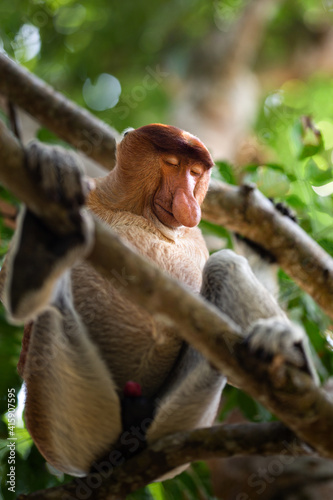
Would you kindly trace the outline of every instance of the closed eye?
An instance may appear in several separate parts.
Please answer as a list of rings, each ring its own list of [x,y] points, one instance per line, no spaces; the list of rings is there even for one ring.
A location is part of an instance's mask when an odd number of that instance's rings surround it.
[[[202,170],[200,169],[191,169],[191,175],[195,176],[196,177],[200,177],[202,174]]]
[[[171,166],[175,167],[179,166],[179,162],[178,158],[171,156],[170,157],[168,156],[169,157],[164,157],[163,160],[166,164]]]

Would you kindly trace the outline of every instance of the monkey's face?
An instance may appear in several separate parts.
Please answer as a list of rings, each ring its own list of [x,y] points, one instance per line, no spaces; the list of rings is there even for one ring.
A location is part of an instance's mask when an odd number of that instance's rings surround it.
[[[199,224],[201,217],[201,211],[200,206],[207,189],[210,173],[202,162],[180,155],[161,153],[158,158],[161,177],[158,189],[156,191],[152,201],[152,208],[154,213],[161,222],[168,227],[175,228],[182,226],[193,227]]]
[[[145,216],[149,216],[149,211],[164,225],[170,228],[175,229],[181,226],[194,227],[199,223],[201,216],[200,206],[207,191],[211,168],[214,163],[207,149],[201,141],[194,136],[178,128],[160,124],[152,124],[128,132],[118,147],[118,160],[117,164],[128,193],[134,192],[133,185],[135,181],[136,199],[139,203],[132,204],[132,210]]]

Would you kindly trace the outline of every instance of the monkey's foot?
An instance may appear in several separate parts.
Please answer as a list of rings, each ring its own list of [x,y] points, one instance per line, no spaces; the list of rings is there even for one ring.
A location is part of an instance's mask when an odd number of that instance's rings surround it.
[[[76,212],[80,217],[76,230],[66,235],[60,235],[50,230],[44,222],[28,210],[23,209],[20,218],[14,244],[14,248],[10,257],[6,288],[6,305],[13,319],[23,321],[34,319],[45,307],[50,301],[55,284],[58,278],[79,259],[85,256],[90,249],[93,241],[93,223],[90,215],[83,210]]]
[[[257,321],[252,327],[245,341],[249,346],[251,351],[259,358],[263,361],[272,362],[274,358],[280,357],[281,361],[294,366],[307,373],[318,383],[318,377],[313,364],[306,335],[300,327],[285,322],[277,318],[270,318]]]

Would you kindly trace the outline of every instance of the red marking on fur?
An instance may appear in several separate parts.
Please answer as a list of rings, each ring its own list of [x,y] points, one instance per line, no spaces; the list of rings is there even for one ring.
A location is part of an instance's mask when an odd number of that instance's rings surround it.
[[[140,384],[132,381],[127,381],[124,388],[124,396],[127,397],[138,397],[142,395],[142,390]]]

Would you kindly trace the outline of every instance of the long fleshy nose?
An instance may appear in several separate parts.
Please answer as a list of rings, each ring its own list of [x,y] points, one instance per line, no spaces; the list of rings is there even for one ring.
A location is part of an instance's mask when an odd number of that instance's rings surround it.
[[[198,203],[190,191],[183,188],[179,188],[175,191],[172,208],[173,215],[178,222],[183,225],[187,227],[193,227],[199,224],[201,217],[201,211],[200,207]]]

